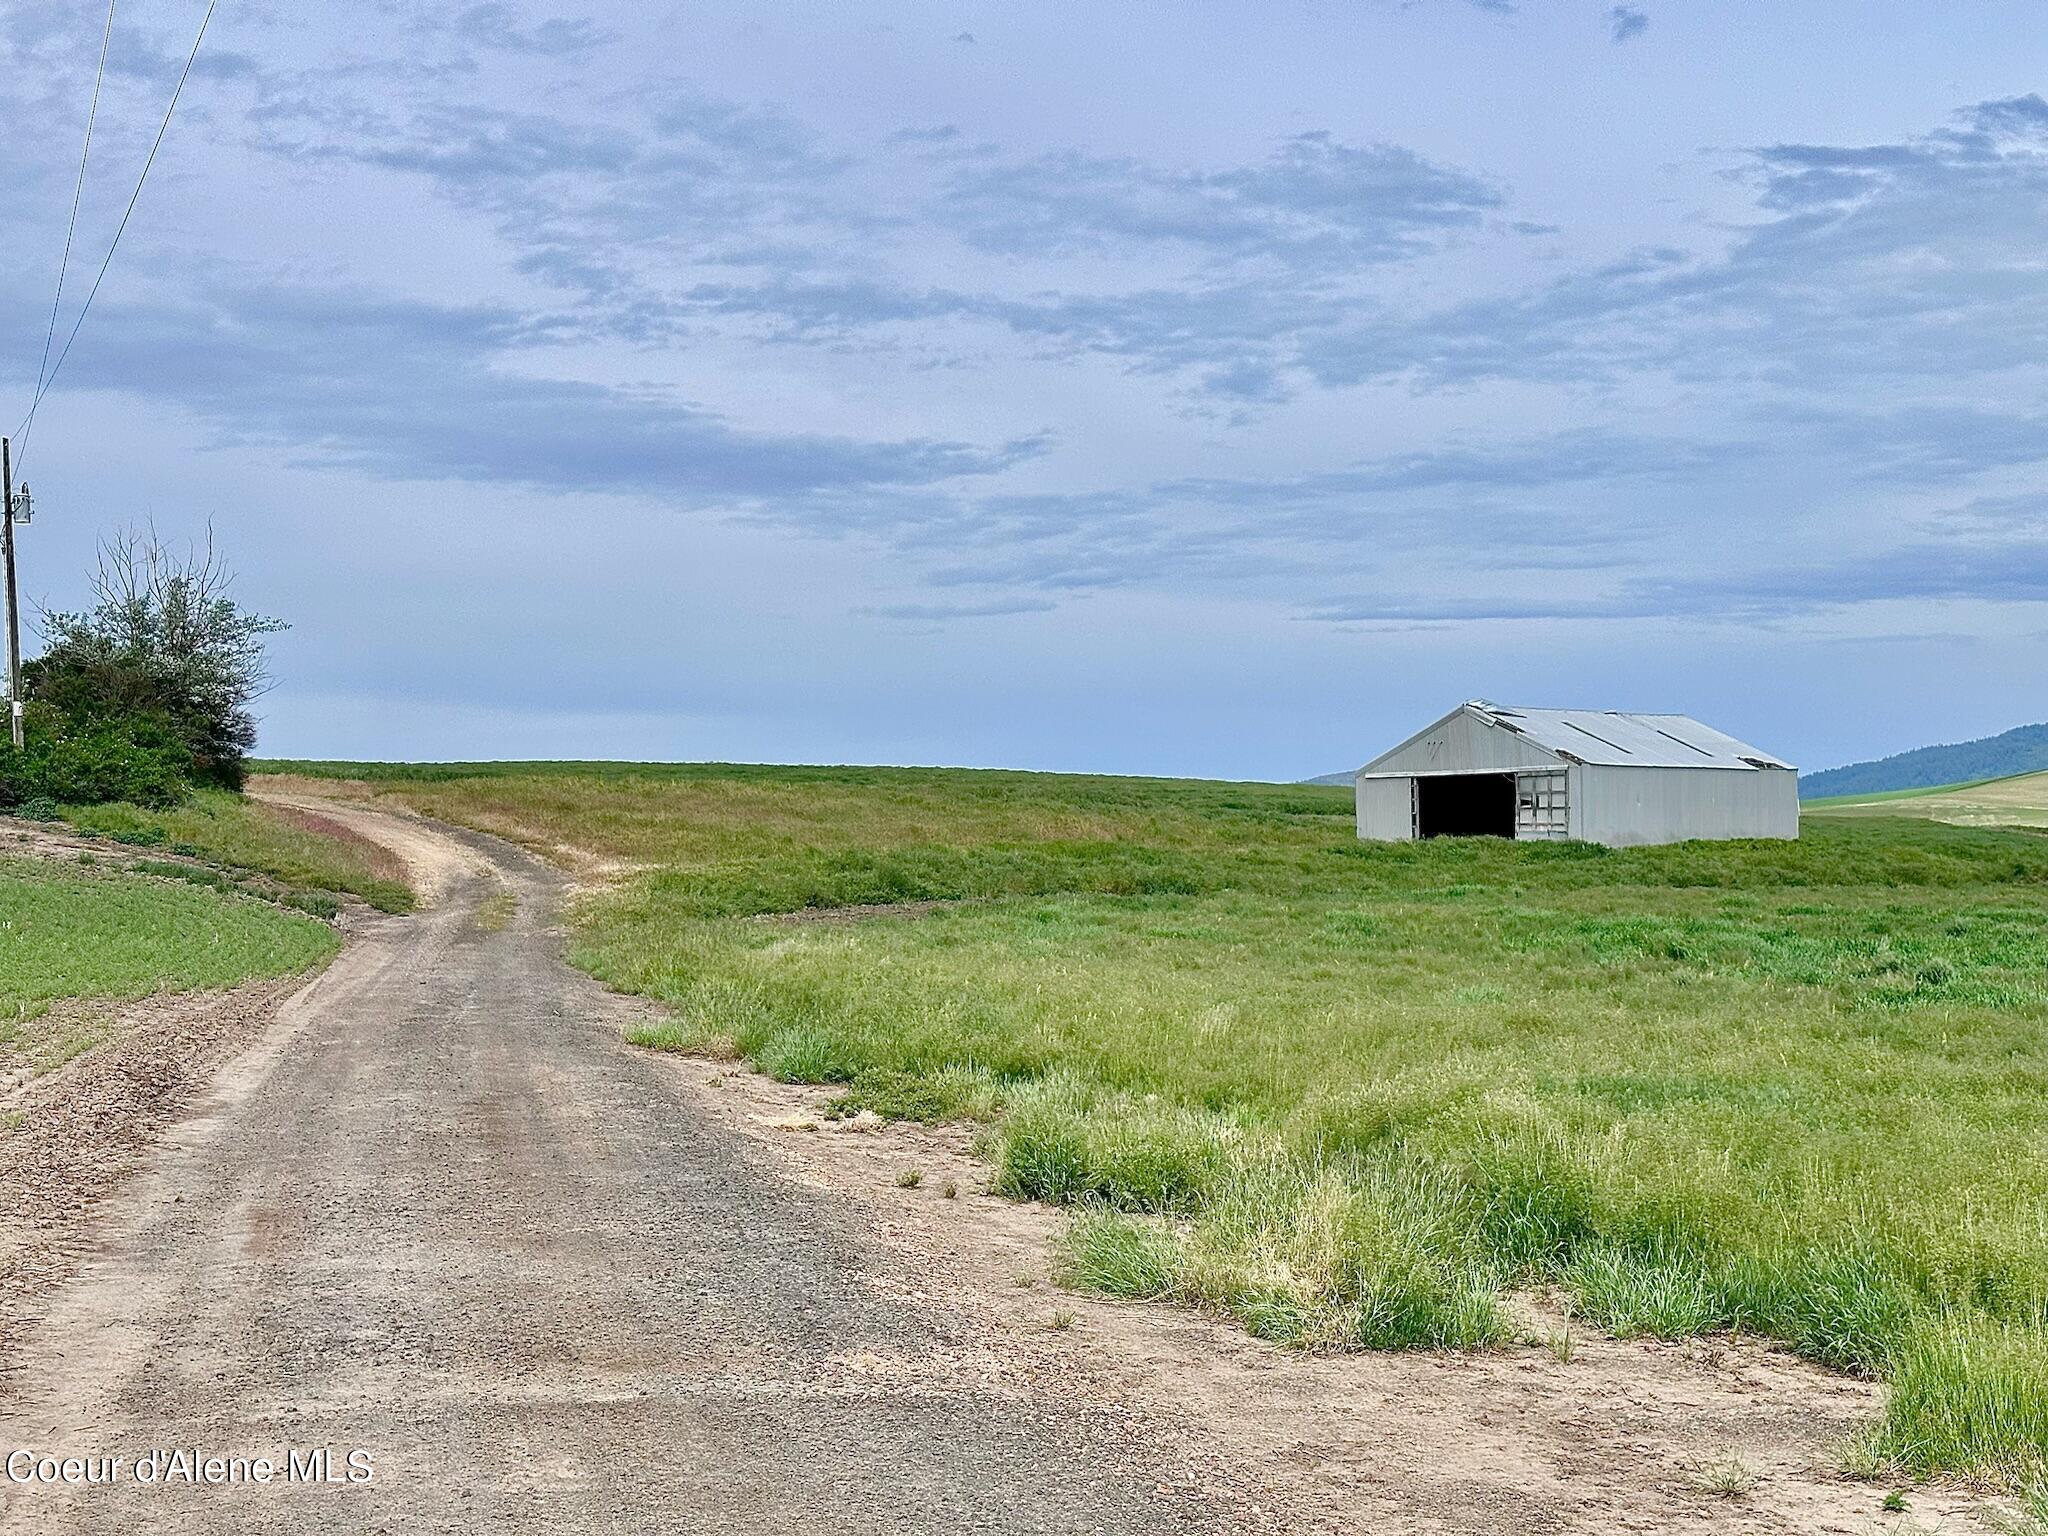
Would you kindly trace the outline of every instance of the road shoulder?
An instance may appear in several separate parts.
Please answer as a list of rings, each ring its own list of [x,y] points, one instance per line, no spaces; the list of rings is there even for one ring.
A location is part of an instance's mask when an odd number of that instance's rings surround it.
[[[11,1026],[9,1048],[0,1059],[0,1210],[8,1214],[0,1229],[0,1374],[45,1301],[95,1248],[94,1220],[110,1198],[146,1164],[168,1129],[187,1115],[229,1065],[275,1029],[288,1002],[322,974],[324,964],[221,989],[159,992],[142,998],[68,997]],[[124,879],[139,861],[204,871],[204,862],[152,849],[122,848],[60,826],[3,818],[6,835],[0,854],[64,872],[90,860],[96,874]],[[344,947],[366,927],[393,920],[352,902],[336,924]]]
[[[1987,1532],[1982,1496],[1965,1486],[1927,1485],[1910,1494],[1915,1527],[1884,1519],[1885,1488],[1840,1473],[1840,1445],[1881,1412],[1881,1387],[1823,1370],[1761,1340],[1618,1340],[1575,1327],[1568,1352],[1534,1341],[1569,1324],[1538,1298],[1520,1298],[1532,1337],[1494,1351],[1309,1355],[1262,1343],[1229,1321],[1167,1306],[1090,1298],[1058,1287],[1057,1248],[1064,1212],[992,1193],[970,1127],[828,1117],[832,1089],[777,1082],[734,1062],[663,1054],[690,1102],[773,1149],[795,1179],[858,1204],[920,1290],[973,1314],[1043,1371],[1067,1377],[1074,1395],[1179,1416],[1232,1474],[1235,1496],[1275,1514],[1283,1530],[1389,1533],[1525,1529],[1559,1533],[1937,1530]]]
[[[104,1201],[142,1166],[161,1134],[202,1094],[221,1069],[273,1027],[283,1006],[310,978],[299,976],[253,982],[227,991],[162,995],[124,1004],[78,999],[57,1005],[36,1023],[57,1031],[85,1031],[95,1043],[62,1065],[0,1089],[0,1205],[14,1217],[0,1232],[0,1360],[4,1360],[45,1296],[71,1274],[91,1247],[91,1222]]]

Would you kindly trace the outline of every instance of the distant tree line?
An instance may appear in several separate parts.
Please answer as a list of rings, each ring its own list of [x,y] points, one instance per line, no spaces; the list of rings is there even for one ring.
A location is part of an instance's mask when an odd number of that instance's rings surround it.
[[[1916,749],[1877,760],[1803,774],[1799,782],[1802,797],[1813,798],[1943,786],[2048,771],[2048,722],[2020,726],[1992,737]]]
[[[43,653],[22,667],[28,746],[17,754],[0,742],[0,806],[39,800],[76,804],[117,800],[158,807],[175,803],[201,785],[239,790],[257,731],[251,705],[266,687],[263,641],[286,625],[242,610],[229,594],[233,575],[210,546],[180,551],[167,547],[150,531],[129,531],[101,543],[87,608],[42,614]]]

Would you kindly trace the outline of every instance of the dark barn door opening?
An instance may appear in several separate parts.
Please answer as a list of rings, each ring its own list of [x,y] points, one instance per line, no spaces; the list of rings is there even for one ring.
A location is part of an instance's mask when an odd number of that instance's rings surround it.
[[[1516,827],[1515,779],[1512,774],[1417,776],[1417,829],[1419,837],[1460,836],[1494,836],[1514,838]]]

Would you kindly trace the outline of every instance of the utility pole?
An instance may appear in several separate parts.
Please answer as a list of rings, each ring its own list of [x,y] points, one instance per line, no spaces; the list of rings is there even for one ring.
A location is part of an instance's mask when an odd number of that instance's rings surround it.
[[[25,748],[24,706],[22,698],[19,621],[15,550],[15,498],[12,480],[11,443],[0,437],[0,549],[4,549],[4,576],[8,631],[8,694],[10,705],[12,745],[17,752]]]

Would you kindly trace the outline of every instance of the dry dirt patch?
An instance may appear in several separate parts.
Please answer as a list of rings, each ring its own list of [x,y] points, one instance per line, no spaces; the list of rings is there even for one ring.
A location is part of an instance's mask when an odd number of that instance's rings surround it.
[[[676,1077],[707,1110],[779,1149],[795,1178],[856,1201],[923,1291],[966,1307],[1091,1396],[1149,1405],[1191,1417],[1232,1463],[1259,1470],[1284,1528],[1364,1533],[1489,1532],[1963,1533],[1988,1531],[1981,1499],[1965,1488],[1911,1490],[1907,1515],[1882,1511],[1886,1487],[1850,1480],[1837,1471],[1840,1443],[1879,1415],[1881,1388],[1818,1369],[1777,1348],[1753,1340],[1619,1341],[1574,1329],[1568,1358],[1540,1342],[1470,1355],[1415,1353],[1313,1357],[1263,1344],[1223,1321],[1163,1306],[1102,1301],[1059,1289],[1053,1277],[1062,1212],[994,1195],[965,1128],[825,1117],[829,1090],[778,1083],[728,1062],[674,1057]],[[1564,1316],[1536,1297],[1524,1303],[1536,1338],[1565,1327]]]
[[[252,779],[247,793],[274,811],[294,814],[322,824],[324,830],[377,846],[385,859],[395,864],[424,906],[439,900],[452,880],[466,870],[488,870],[488,861],[455,845],[415,815],[395,806],[370,807],[351,801],[301,793],[282,777]]]
[[[107,855],[109,845],[73,832],[61,823],[41,823],[10,816],[0,816],[0,854],[31,858],[74,859],[80,854]]]
[[[225,992],[170,994],[128,1003],[82,1000],[59,1003],[28,1026],[55,1045],[82,1039],[90,1047],[35,1077],[19,1073],[0,1087],[0,1207],[9,1218],[0,1225],[0,1363],[42,1295],[69,1274],[89,1247],[88,1224],[98,1205],[144,1160],[156,1138],[227,1062],[264,1032],[286,1000],[308,980],[302,976],[256,982]]]

